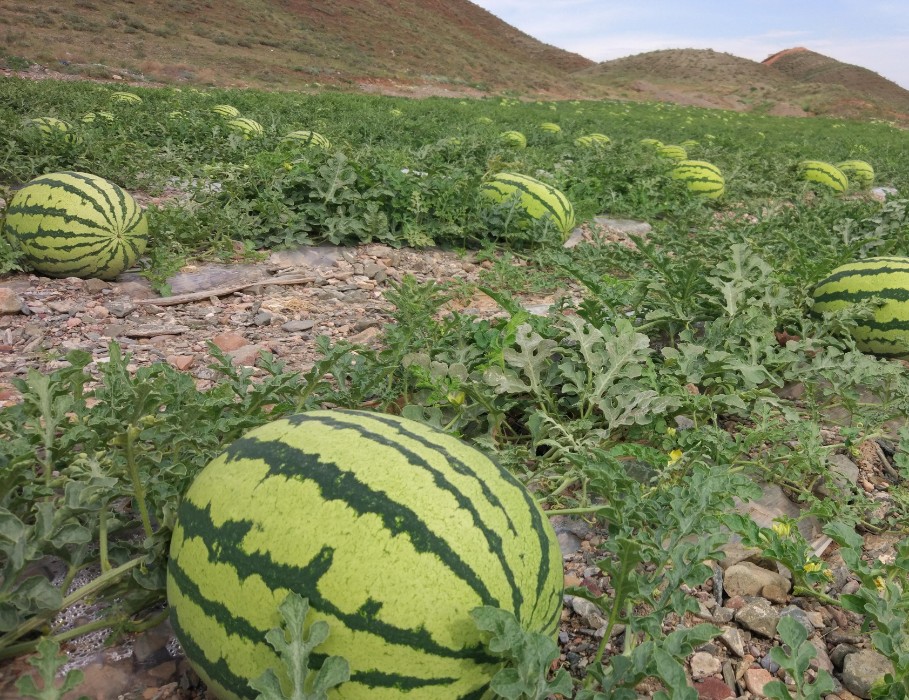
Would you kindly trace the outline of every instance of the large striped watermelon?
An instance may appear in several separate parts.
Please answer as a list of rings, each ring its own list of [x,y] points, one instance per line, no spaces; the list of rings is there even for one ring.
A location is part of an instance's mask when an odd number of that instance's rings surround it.
[[[250,118],[242,117],[231,119],[225,123],[230,130],[243,134],[246,139],[254,137],[261,136],[264,132],[262,125],[258,122]]]
[[[657,154],[662,157],[678,161],[686,160],[688,156],[687,152],[684,147],[677,145],[664,145],[657,147]]]
[[[583,135],[575,139],[574,143],[576,146],[589,148],[608,145],[611,141],[609,137],[600,133],[590,133],[592,134]]]
[[[845,174],[851,184],[860,189],[867,189],[873,184],[875,177],[875,173],[873,167],[868,162],[860,160],[849,160],[837,164],[836,166],[841,172]]]
[[[875,312],[872,320],[863,322],[853,330],[856,346],[863,351],[885,356],[909,357],[909,257],[877,257],[846,264],[834,269],[828,277],[818,283],[813,293],[813,310],[817,312],[831,311],[843,308],[848,304],[877,297],[885,302]]]
[[[282,138],[282,141],[291,143],[295,145],[304,146],[313,146],[321,148],[324,150],[329,150],[331,146],[329,140],[324,136],[316,132],[309,130],[297,130],[289,133]]]
[[[800,175],[803,180],[823,185],[837,192],[845,192],[848,188],[849,184],[847,176],[837,167],[829,163],[813,160],[807,160],[799,163],[797,167]]]
[[[358,411],[311,411],[273,422],[248,432],[199,473],[180,504],[171,545],[167,589],[173,627],[189,659],[206,683],[223,699],[257,697],[247,683],[270,667],[281,673],[279,661],[266,640],[266,632],[280,623],[278,606],[290,591],[309,599],[314,618],[328,621],[331,635],[316,653],[347,657],[352,677],[333,692],[333,698],[380,700],[393,698],[446,699],[489,697],[488,684],[501,662],[485,653],[469,613],[477,606],[489,605],[513,612],[525,629],[555,635],[562,605],[562,569],[560,551],[548,522],[525,488],[511,475],[474,448],[429,426],[402,418]]]
[[[672,178],[685,181],[689,191],[699,196],[710,198],[718,198],[725,192],[725,181],[719,168],[709,162],[694,160],[682,160],[673,168]]]
[[[539,125],[540,130],[551,133],[557,133],[561,132],[561,128],[558,124],[550,122],[544,122]]]
[[[501,133],[499,136],[500,141],[505,145],[508,146],[520,148],[525,148],[527,145],[527,140],[525,135],[521,132],[513,130],[509,130]]]
[[[240,111],[231,105],[225,104],[219,104],[212,107],[211,111],[216,114],[223,117],[232,118],[240,117]]]
[[[132,196],[113,183],[95,175],[77,172],[61,172],[42,175],[29,182],[11,197],[3,231],[12,244],[21,249],[30,268],[39,273],[54,277],[93,277],[111,280],[134,264],[147,246],[148,229],[146,217]]]
[[[482,184],[480,190],[481,196],[496,203],[503,202],[517,195],[520,207],[529,219],[539,219],[549,216],[565,239],[569,236],[575,225],[575,216],[573,207],[562,191],[528,176],[511,173],[499,173],[490,180]]]

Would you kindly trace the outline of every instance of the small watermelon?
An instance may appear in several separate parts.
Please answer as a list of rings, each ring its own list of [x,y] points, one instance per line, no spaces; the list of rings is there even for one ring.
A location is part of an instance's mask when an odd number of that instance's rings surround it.
[[[849,183],[859,189],[867,189],[874,183],[875,175],[874,169],[868,162],[860,160],[849,160],[837,164],[836,167],[845,174],[848,179]]]
[[[672,179],[684,180],[690,192],[699,196],[712,199],[720,197],[725,191],[725,182],[719,167],[705,161],[689,160],[682,160],[677,163],[672,172]]]
[[[819,184],[831,189],[836,192],[841,193],[846,191],[850,185],[847,176],[838,168],[830,163],[813,160],[807,160],[799,163],[797,167],[801,178],[806,181]]]
[[[573,206],[561,191],[549,185],[528,176],[512,173],[500,173],[481,186],[480,195],[490,201],[498,203],[506,201],[515,196],[526,217],[533,220],[550,217],[565,239],[569,236],[575,225],[575,216]]]
[[[527,145],[527,140],[524,134],[518,131],[512,130],[503,132],[499,135],[499,139],[504,145],[519,148],[525,148]]]

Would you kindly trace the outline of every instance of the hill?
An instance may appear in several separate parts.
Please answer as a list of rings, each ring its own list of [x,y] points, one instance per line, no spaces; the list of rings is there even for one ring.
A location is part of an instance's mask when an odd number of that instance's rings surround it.
[[[708,49],[674,49],[648,52],[601,63],[581,70],[576,75],[587,84],[608,90],[614,96],[634,99],[664,101],[697,106],[741,110],[761,109],[770,113],[789,114],[804,112],[801,108],[789,102],[787,94],[781,94],[794,82],[778,72],[751,60]]]
[[[105,79],[117,74],[163,82],[181,82],[227,86],[301,88],[311,83],[370,84],[396,81],[537,93],[565,94],[578,89],[569,74],[594,63],[587,58],[547,45],[525,34],[467,0],[225,0],[152,0],[129,4],[114,0],[64,0],[51,10],[27,3],[0,3],[0,25],[6,27],[4,54],[40,64],[56,70]]]
[[[666,101],[692,105],[778,114],[807,115],[814,114],[859,118],[882,118],[904,122],[909,121],[909,91],[869,70],[841,62],[803,48],[782,50],[761,63],[708,49],[678,49],[649,52],[605,62],[581,70],[575,75],[592,89],[599,88],[614,96],[635,99]]]
[[[823,85],[845,90],[846,94],[841,97],[841,102],[830,106],[831,111],[860,115],[864,111],[872,110],[891,111],[897,116],[905,116],[909,111],[909,92],[895,83],[866,68],[842,62],[802,47],[798,47],[778,52],[763,61],[761,65],[768,66],[800,84]]]

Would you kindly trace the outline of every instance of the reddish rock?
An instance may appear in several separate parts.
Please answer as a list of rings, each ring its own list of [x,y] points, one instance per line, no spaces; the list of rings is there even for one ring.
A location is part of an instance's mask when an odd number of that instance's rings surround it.
[[[188,370],[193,364],[195,360],[195,355],[169,355],[166,359],[169,364],[181,371]]]
[[[21,313],[23,305],[22,299],[11,289],[7,287],[0,287],[0,315],[5,314],[16,314]]]
[[[765,685],[775,679],[770,672],[762,668],[752,668],[745,671],[743,675],[743,679],[746,689],[750,692],[761,697],[765,697],[763,691]]]
[[[254,366],[258,360],[260,352],[267,349],[260,345],[244,345],[239,348],[226,352],[231,359],[234,365]]]
[[[730,700],[736,697],[735,694],[726,683],[716,678],[711,677],[699,682],[695,682],[694,686],[698,693],[699,700]]]
[[[212,343],[223,352],[228,353],[250,345],[248,341],[239,334],[228,331],[219,334],[212,338]]]

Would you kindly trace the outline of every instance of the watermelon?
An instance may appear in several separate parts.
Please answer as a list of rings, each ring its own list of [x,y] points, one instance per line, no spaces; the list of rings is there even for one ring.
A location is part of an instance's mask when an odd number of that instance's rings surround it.
[[[282,138],[282,141],[288,142],[302,146],[315,146],[327,151],[331,147],[328,139],[322,135],[316,132],[308,130],[297,130],[289,133]]]
[[[690,148],[698,146],[699,142],[695,140],[691,139],[686,139],[679,144],[684,148]]]
[[[909,358],[909,257],[895,257],[869,258],[837,267],[824,279],[818,283],[813,292],[813,311],[820,313],[844,308],[848,304],[877,297],[883,301],[883,305],[876,309],[873,319],[864,322],[853,330],[856,346],[862,351],[884,356]]]
[[[685,181],[689,191],[699,196],[712,199],[720,197],[725,192],[725,181],[719,168],[709,162],[694,160],[682,160],[677,163],[672,172],[672,178]]]
[[[836,166],[848,179],[849,183],[860,189],[867,189],[873,184],[875,177],[875,173],[873,167],[865,161],[857,160],[849,160],[837,164]]]
[[[128,104],[137,104],[142,102],[142,98],[134,93],[120,91],[112,93],[111,98],[115,101]]]
[[[252,119],[240,117],[231,119],[226,123],[229,129],[236,132],[241,133],[248,139],[253,137],[260,136],[265,132],[260,123]]]
[[[663,145],[656,148],[659,156],[673,160],[681,161],[687,159],[687,153],[684,147],[675,145]]]
[[[499,139],[504,145],[519,148],[526,148],[527,142],[525,135],[518,131],[510,130],[504,132],[499,135]]]
[[[549,216],[565,239],[569,236],[575,224],[575,216],[573,206],[561,191],[553,187],[528,176],[511,173],[500,173],[481,185],[481,196],[496,203],[503,202],[517,195],[518,204],[528,219],[538,219]]]
[[[216,114],[225,117],[232,118],[236,118],[240,116],[240,111],[236,108],[230,105],[224,104],[214,105],[211,111]]]
[[[555,636],[562,607],[562,560],[553,531],[529,493],[514,477],[476,449],[431,427],[404,418],[360,411],[316,410],[277,420],[248,432],[199,472],[178,508],[170,551],[166,589],[174,630],[193,667],[221,700],[258,697],[248,684],[269,667],[281,674],[284,668],[266,639],[266,632],[280,624],[278,606],[291,591],[309,600],[312,619],[327,621],[330,634],[316,653],[346,657],[352,678],[332,692],[333,698],[379,700],[404,697],[427,700],[490,697],[489,683],[502,661],[486,652],[469,614],[476,606],[489,605],[513,612],[525,629]]]
[[[540,124],[540,130],[550,133],[557,133],[561,132],[561,127],[557,124],[550,122],[545,122]]]
[[[598,133],[592,133],[590,134],[581,136],[574,140],[575,145],[582,147],[589,147],[604,146],[610,143],[610,138],[604,134]]]
[[[641,139],[639,143],[642,145],[649,146],[660,147],[664,145],[660,140],[652,138],[644,138],[646,139]]]
[[[24,121],[25,126],[36,129],[41,132],[42,136],[48,138],[62,137],[66,141],[70,143],[81,143],[81,137],[72,131],[72,127],[67,121],[52,117],[37,117]]]
[[[87,113],[80,119],[84,123],[93,123],[99,120],[103,120],[109,122],[113,122],[115,118],[111,112],[98,110],[100,111]]]
[[[491,124],[494,122],[493,121],[490,117],[486,116],[480,116],[482,117],[478,117],[476,121],[479,123],[486,124]]]
[[[849,183],[847,176],[837,167],[829,163],[813,160],[807,160],[799,163],[797,167],[801,178],[807,181],[823,185],[837,192],[844,192],[848,189]]]
[[[115,184],[95,175],[78,172],[60,172],[42,175],[15,192],[10,201],[3,231],[10,242],[22,250],[27,264],[35,271],[53,277],[96,277],[102,279],[112,279],[133,265],[144,251],[147,244],[148,230],[147,219],[133,197]]]

